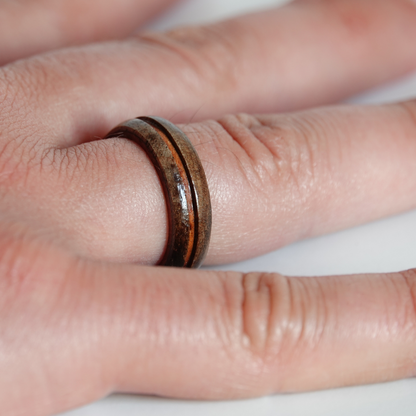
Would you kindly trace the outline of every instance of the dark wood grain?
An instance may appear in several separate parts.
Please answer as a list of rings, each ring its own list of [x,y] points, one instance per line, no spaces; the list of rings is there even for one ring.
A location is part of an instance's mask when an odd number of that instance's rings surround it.
[[[207,253],[210,238],[212,221],[211,205],[208,185],[201,161],[190,141],[180,129],[168,121],[158,117],[140,117],[125,122],[114,128],[105,138],[121,137],[134,141],[145,151],[154,165],[162,185],[168,210],[169,220],[169,234],[165,252],[158,265],[195,268],[201,265]]]

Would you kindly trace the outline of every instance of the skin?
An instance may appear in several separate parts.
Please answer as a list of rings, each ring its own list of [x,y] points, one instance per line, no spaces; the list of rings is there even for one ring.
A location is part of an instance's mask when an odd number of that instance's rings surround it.
[[[167,233],[165,203],[157,175],[141,149],[127,139],[98,140],[119,121],[145,114],[156,114],[179,123],[197,149],[207,175],[213,206],[213,234],[206,264],[229,262],[270,251],[296,240],[344,228],[416,207],[416,101],[382,106],[352,107],[327,105],[416,69],[416,51],[410,39],[416,39],[416,4],[408,0],[300,0],[276,10],[247,16],[206,27],[182,28],[166,34],[148,34],[104,43],[86,44],[95,40],[124,36],[165,2],[108,2],[102,13],[99,7],[77,11],[86,2],[60,1],[10,2],[0,2],[0,19],[7,17],[8,25],[0,24],[0,55],[6,64],[0,71],[0,413],[9,416],[47,416],[85,404],[115,391],[152,394],[193,399],[229,399],[393,380],[416,375],[416,272],[412,270],[393,274],[304,278],[260,273],[243,274],[152,267],[163,254]],[[50,42],[51,12],[55,19],[58,35]],[[95,30],[77,31],[80,16]],[[13,62],[15,58],[57,48],[49,52]],[[121,31],[119,23],[128,15],[132,21]],[[21,13],[10,15],[10,8],[22,4]],[[37,13],[27,27],[28,11]],[[114,16],[114,24],[108,24],[108,16]],[[64,49],[73,43],[86,45]]]

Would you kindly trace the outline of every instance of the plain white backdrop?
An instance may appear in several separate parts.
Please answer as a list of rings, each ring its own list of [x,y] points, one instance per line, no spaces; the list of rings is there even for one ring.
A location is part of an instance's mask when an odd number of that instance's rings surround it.
[[[207,402],[183,401],[134,396],[113,396],[84,408],[62,414],[66,416],[196,416],[248,415],[265,416],[277,415],[292,416],[414,416],[416,412],[416,380],[405,380],[399,382],[293,395],[280,395],[252,400],[228,402]],[[297,243],[256,259],[222,267],[221,269],[245,271],[276,271],[288,275],[319,275],[398,271],[416,267],[416,211],[341,232]],[[162,30],[183,24],[203,23],[250,11],[282,4],[289,1],[263,0],[189,0],[174,8],[151,25],[151,29]],[[379,103],[416,97],[416,73],[407,78],[354,98],[351,103]]]

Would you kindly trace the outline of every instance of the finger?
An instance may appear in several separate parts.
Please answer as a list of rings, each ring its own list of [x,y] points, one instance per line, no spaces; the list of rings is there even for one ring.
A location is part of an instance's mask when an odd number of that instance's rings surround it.
[[[197,145],[211,180],[210,186],[214,207],[214,225],[211,249],[207,260],[212,263],[237,260],[265,252],[297,239],[330,231],[414,207],[413,194],[413,121],[407,105],[368,111],[364,109],[314,112],[304,116],[251,119],[245,117],[188,129],[188,133]],[[8,145],[7,158],[13,150],[11,144],[23,141],[28,152],[24,158],[45,169],[40,182],[37,169],[30,177],[31,192],[20,206],[25,216],[48,232],[58,234],[59,241],[80,253],[95,257],[155,264],[163,252],[167,234],[165,205],[153,168],[131,142],[88,143],[68,150],[50,148],[58,143],[63,147],[78,143],[81,138],[104,135],[114,116],[133,114],[132,106],[137,94],[131,91],[112,89],[110,84],[100,84],[103,97],[94,84],[96,77],[90,77],[88,86],[81,83],[75,69],[83,57],[88,61],[90,54],[72,53],[19,63],[2,71],[8,79],[4,82],[2,131]],[[103,67],[94,66],[95,74],[113,79],[107,71],[112,65],[101,56]],[[146,109],[161,107],[170,100],[162,92],[153,94],[162,104],[145,103]],[[386,3],[396,12],[405,10],[402,2]],[[62,80],[63,55],[66,59],[64,79],[74,91],[69,92]],[[265,166],[262,158],[268,157],[271,162]],[[92,103],[93,91],[96,102],[97,113]],[[115,54],[110,61],[122,62]],[[327,146],[330,151],[328,162],[325,154]],[[392,144],[392,137],[399,137],[396,144]],[[9,207],[17,207],[13,198]],[[31,152],[38,148],[36,159]],[[122,52],[131,50],[126,44]],[[315,166],[314,158],[322,162]],[[144,79],[152,79],[148,72]],[[357,142],[362,137],[364,146]],[[248,222],[243,219],[252,214]]]
[[[90,42],[106,39],[125,37],[133,32],[141,24],[175,0],[137,1],[133,0],[109,1],[92,0],[87,2],[80,0],[67,0],[55,1],[51,0],[33,1],[20,1],[1,1],[0,6],[0,65],[24,57],[47,50],[65,46]]]
[[[196,399],[233,399],[283,392],[295,392],[393,380],[415,375],[415,314],[416,280],[414,271],[386,275],[304,278],[287,278],[277,274],[201,272],[98,263],[76,259],[43,244],[40,251],[39,239],[36,244],[21,245],[19,255],[9,243],[2,265],[5,274],[2,280],[1,317],[2,340],[0,359],[1,377],[0,408],[3,413],[35,416],[60,412],[117,391]]]
[[[139,343],[131,342],[117,365],[117,391],[139,392],[176,397],[220,399],[257,396],[279,392],[296,392],[394,380],[415,376],[415,315],[414,306],[416,282],[414,271],[385,275],[369,275],[316,278],[288,278],[275,274],[211,274],[196,276],[190,273],[158,271],[157,279],[150,269],[141,283],[146,286],[148,296],[140,297],[137,316],[143,316],[145,309],[152,322],[145,321],[133,330]]]
[[[409,39],[416,38],[416,5],[409,0],[378,1],[374,0],[301,1],[273,10],[241,17],[218,24],[199,28],[183,28],[164,35],[154,34],[121,42],[97,45],[58,52],[14,65],[3,72],[12,97],[25,104],[26,121],[37,124],[48,111],[50,123],[43,122],[44,127],[53,125],[47,137],[56,144],[66,146],[104,135],[120,121],[143,114],[156,114],[180,123],[218,117],[225,113],[248,112],[272,112],[306,107],[339,100],[357,92],[401,75],[416,68],[416,53]]]
[[[207,176],[213,211],[213,227],[207,263],[214,264],[236,261],[265,253],[297,240],[338,230],[416,207],[416,140],[416,101],[382,106],[324,108],[291,115],[248,116],[229,116],[219,120],[181,126],[198,151]],[[45,148],[33,157],[33,145],[20,146],[20,157],[11,145],[3,154],[5,183],[9,184],[3,200],[3,207],[24,217],[42,233],[54,236],[61,244],[82,255],[96,258],[155,264],[163,255],[168,233],[166,206],[156,171],[142,150],[133,142],[119,138],[91,142],[65,149]],[[18,160],[11,165],[11,154]]]

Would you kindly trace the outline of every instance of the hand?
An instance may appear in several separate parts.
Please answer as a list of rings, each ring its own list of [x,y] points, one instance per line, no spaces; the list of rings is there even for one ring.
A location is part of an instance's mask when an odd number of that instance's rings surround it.
[[[410,40],[416,37],[416,5],[409,1],[342,0],[322,1],[304,0],[273,11],[247,16],[209,27],[181,29],[165,35],[155,34],[126,40],[55,51],[3,67],[0,71],[0,193],[0,268],[0,409],[3,415],[48,415],[95,400],[113,391],[133,392],[190,398],[236,398],[280,392],[308,390],[410,377],[415,374],[416,275],[414,270],[396,274],[313,278],[289,278],[276,274],[247,274],[153,268],[163,252],[167,234],[165,204],[155,171],[140,148],[126,139],[97,140],[121,120],[152,113],[180,122],[221,117],[219,121],[180,125],[198,150],[208,178],[213,204],[213,236],[207,260],[210,264],[234,261],[271,250],[298,239],[329,232],[415,207],[416,101],[379,107],[330,107],[290,114],[222,116],[226,113],[284,112],[332,102],[416,68],[416,53]]]

